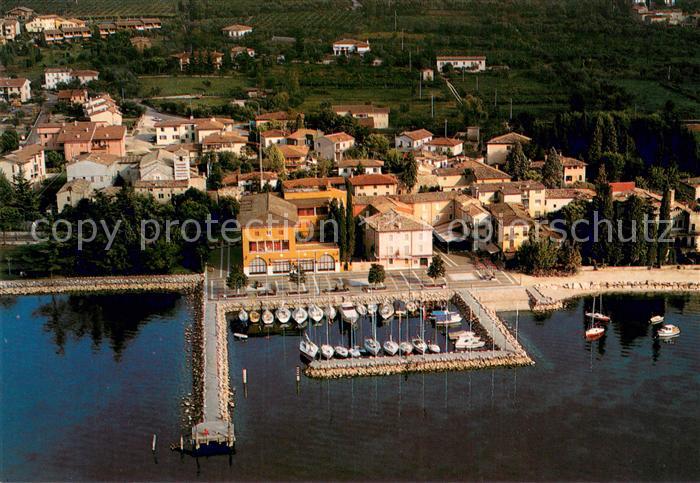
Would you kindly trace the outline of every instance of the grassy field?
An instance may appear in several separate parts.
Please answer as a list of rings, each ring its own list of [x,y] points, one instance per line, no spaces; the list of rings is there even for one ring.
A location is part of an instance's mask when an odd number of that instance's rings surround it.
[[[663,109],[665,103],[669,100],[673,102],[677,108],[684,110],[695,111],[696,115],[700,114],[699,103],[696,101],[684,95],[666,88],[657,81],[630,79],[623,79],[615,82],[634,95],[635,103],[640,110],[646,110],[646,111]]]
[[[140,77],[141,90],[142,96],[152,96],[155,88],[158,92],[157,96],[173,96],[187,94],[205,94],[208,96],[229,96],[232,89],[239,89],[251,86],[246,77],[241,75],[221,77],[217,76],[204,77],[181,75],[183,76],[164,77],[166,76],[150,77],[146,76]]]
[[[1,0],[0,5],[2,11],[18,6],[25,6],[31,8],[40,13],[52,13],[62,15],[68,15],[97,18],[101,17],[110,18],[129,16],[159,16],[163,17],[172,16],[176,13],[177,0],[151,0],[147,2],[136,0],[76,0],[72,1],[60,0]]]

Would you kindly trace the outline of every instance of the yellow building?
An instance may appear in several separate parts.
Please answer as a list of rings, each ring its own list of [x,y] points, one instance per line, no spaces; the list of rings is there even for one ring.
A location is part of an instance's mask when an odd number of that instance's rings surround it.
[[[243,270],[248,275],[287,275],[294,264],[298,264],[305,272],[338,272],[342,269],[339,260],[339,249],[336,243],[305,242],[297,206],[291,202],[278,197],[270,193],[242,197],[239,219],[241,225]]]
[[[519,204],[501,203],[495,203],[486,207],[491,214],[492,228],[492,242],[507,256],[516,252],[521,245],[530,238],[528,237],[534,223],[523,206]]]
[[[317,191],[284,191],[284,198],[296,206],[299,220],[299,233],[306,238],[313,228],[313,239],[319,239],[319,232],[321,221],[326,220],[328,216],[330,203],[335,200],[342,206],[346,204],[347,192],[335,188],[329,187],[325,189]]]

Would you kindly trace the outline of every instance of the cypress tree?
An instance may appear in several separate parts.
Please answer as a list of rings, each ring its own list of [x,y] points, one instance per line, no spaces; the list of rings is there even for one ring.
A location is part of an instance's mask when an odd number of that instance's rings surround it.
[[[561,188],[563,184],[563,165],[560,157],[555,148],[551,148],[545,161],[542,171],[542,183],[548,188]]]
[[[353,214],[352,187],[348,178],[345,179],[346,191],[346,212],[345,216],[346,230],[346,239],[347,241],[345,257],[345,262],[350,262],[355,250],[355,218]]]
[[[667,188],[664,192],[661,204],[659,216],[658,241],[658,257],[657,261],[659,265],[663,265],[667,261],[671,242],[663,240],[671,238],[671,232],[670,230],[671,222],[670,189]]]

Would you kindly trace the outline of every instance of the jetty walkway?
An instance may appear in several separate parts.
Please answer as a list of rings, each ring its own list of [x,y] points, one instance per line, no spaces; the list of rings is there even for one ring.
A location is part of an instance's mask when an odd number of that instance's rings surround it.
[[[203,345],[203,379],[202,412],[203,420],[192,428],[192,442],[196,450],[202,445],[214,443],[231,447],[235,444],[235,433],[229,406],[232,401],[228,365],[228,355],[227,326],[223,308],[219,307],[217,302],[209,299],[206,295],[204,281],[203,294],[202,322]]]

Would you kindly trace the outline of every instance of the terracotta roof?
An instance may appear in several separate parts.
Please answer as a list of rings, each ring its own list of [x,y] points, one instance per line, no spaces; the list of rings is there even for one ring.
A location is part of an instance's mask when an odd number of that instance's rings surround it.
[[[531,140],[531,138],[514,132],[510,132],[493,138],[488,141],[487,140],[487,144],[515,144],[516,142],[525,143],[529,143]]]
[[[337,177],[307,178],[303,178],[292,180],[283,181],[283,187],[285,191],[309,188],[319,188],[331,186],[339,186],[345,184],[345,178],[341,176]]]
[[[546,199],[592,199],[595,195],[595,191],[588,189],[563,188],[563,189],[545,189]]]
[[[271,112],[261,114],[256,116],[255,119],[257,121],[285,121],[290,119],[290,115],[284,111],[277,111]]]
[[[279,138],[283,138],[287,136],[287,132],[282,130],[276,129],[271,129],[261,132],[260,134],[262,137],[271,138],[275,137]]]
[[[634,190],[636,186],[635,182],[611,182],[610,185],[612,193],[616,193],[630,191]]]
[[[133,187],[141,189],[154,188],[189,188],[189,182],[188,178],[183,180],[138,180],[133,183]]]
[[[525,180],[527,181],[518,181],[499,183],[488,183],[473,185],[476,190],[481,193],[490,192],[495,192],[499,191],[505,194],[516,194],[524,192],[522,191],[535,190],[544,190],[545,186],[541,183],[537,181]]]
[[[126,126],[102,126],[96,128],[94,134],[94,139],[102,140],[119,139],[124,139],[126,134]]]
[[[476,180],[491,180],[495,179],[502,180],[506,179],[507,180],[511,179],[510,175],[484,163],[468,158],[461,158],[458,164],[455,165],[451,168],[436,169],[434,174],[439,175],[448,176],[457,174],[451,170],[459,170],[462,174],[465,169],[471,169],[473,172]]]
[[[87,90],[83,89],[67,89],[65,90],[59,90],[58,95],[59,100],[63,99],[67,99],[69,100],[75,97],[87,97]]]
[[[314,129],[307,129],[303,128],[295,131],[287,136],[288,139],[305,139],[308,135],[315,137],[319,136],[324,134],[322,132]]]
[[[261,176],[260,172],[253,171],[249,173],[239,173],[241,172],[230,173],[223,177],[222,184],[225,186],[235,185],[242,181],[259,180]],[[278,179],[278,173],[267,171],[262,172],[262,178],[269,181]]]
[[[423,139],[434,136],[431,132],[425,129],[417,129],[419,130],[408,131],[404,131],[399,135],[408,137],[414,141]]]
[[[434,138],[426,144],[433,146],[441,146],[452,147],[457,146],[462,144],[462,141],[457,139],[440,137],[441,138]]]
[[[338,112],[349,112],[353,114],[389,114],[390,110],[389,108],[379,107],[374,106],[370,104],[371,105],[358,104],[360,105],[333,105],[332,110],[337,113]]]
[[[103,153],[85,153],[75,157],[75,159],[68,164],[74,164],[83,161],[87,161],[102,165],[109,166],[117,162],[121,159],[120,156],[111,154]]]
[[[354,137],[344,132],[338,132],[340,133],[336,133],[325,135],[324,137],[334,143],[350,141],[354,141]]]
[[[581,160],[574,158],[563,156],[559,156],[562,163],[563,167],[584,167],[588,164]],[[544,165],[545,161],[541,160],[531,161],[531,168],[536,169],[541,169]]]
[[[90,193],[92,190],[91,185],[89,181],[84,179],[74,179],[64,184],[58,191],[58,193],[62,193],[70,191],[73,192],[84,194]]]
[[[250,26],[245,25],[241,24],[232,24],[221,29],[224,31],[244,31],[251,30],[254,29]]]
[[[487,206],[486,209],[491,213],[493,217],[499,220],[499,222],[506,226],[514,224],[531,224],[532,220],[522,205],[506,203],[495,203]]]
[[[361,165],[366,168],[369,167],[384,167],[384,161],[376,159],[349,159],[343,158],[338,163],[338,168],[353,168],[357,167]]]
[[[419,219],[405,213],[402,213],[394,209],[391,209],[383,213],[379,213],[364,219],[365,224],[374,230],[380,232],[425,231],[429,230],[432,231],[432,227]]]
[[[298,221],[297,210],[296,206],[285,200],[270,193],[245,196],[240,199],[240,207],[239,222],[244,226],[250,222],[255,221],[267,225],[268,219],[274,225],[288,222],[292,227]]]
[[[73,76],[78,77],[95,77],[99,76],[99,71],[91,70],[72,70],[71,72]]]
[[[171,144],[162,148],[170,152],[176,152],[180,150],[184,150],[190,152],[198,152],[199,149],[197,145],[193,143],[181,143],[179,144]]]
[[[436,57],[437,61],[463,60],[486,60],[486,56],[481,55],[477,56],[454,55],[445,55]]]
[[[281,152],[285,159],[306,157],[309,152],[309,146],[304,145],[298,146],[281,144],[277,146]]]
[[[28,79],[24,78],[0,78],[0,87],[5,88],[5,87],[14,88],[20,88],[24,86],[24,84],[28,82]]]
[[[43,146],[36,144],[32,144],[6,154],[2,158],[3,160],[11,162],[14,164],[25,164],[30,161],[38,154],[43,151]]]
[[[353,45],[356,47],[369,47],[369,43],[364,41],[360,41],[353,39],[341,39],[334,42],[333,45]]]
[[[202,143],[203,145],[222,144],[228,144],[232,143],[237,144],[245,144],[248,140],[234,133],[227,132],[225,133],[218,133],[212,134],[204,138]]]
[[[392,197],[406,204],[425,203],[431,202],[446,201],[455,199],[459,196],[459,192],[449,191],[442,192],[433,192],[417,193],[397,195]]]
[[[392,175],[382,174],[363,174],[351,177],[349,182],[354,186],[362,186],[385,185],[397,185],[398,183],[396,177]]]

